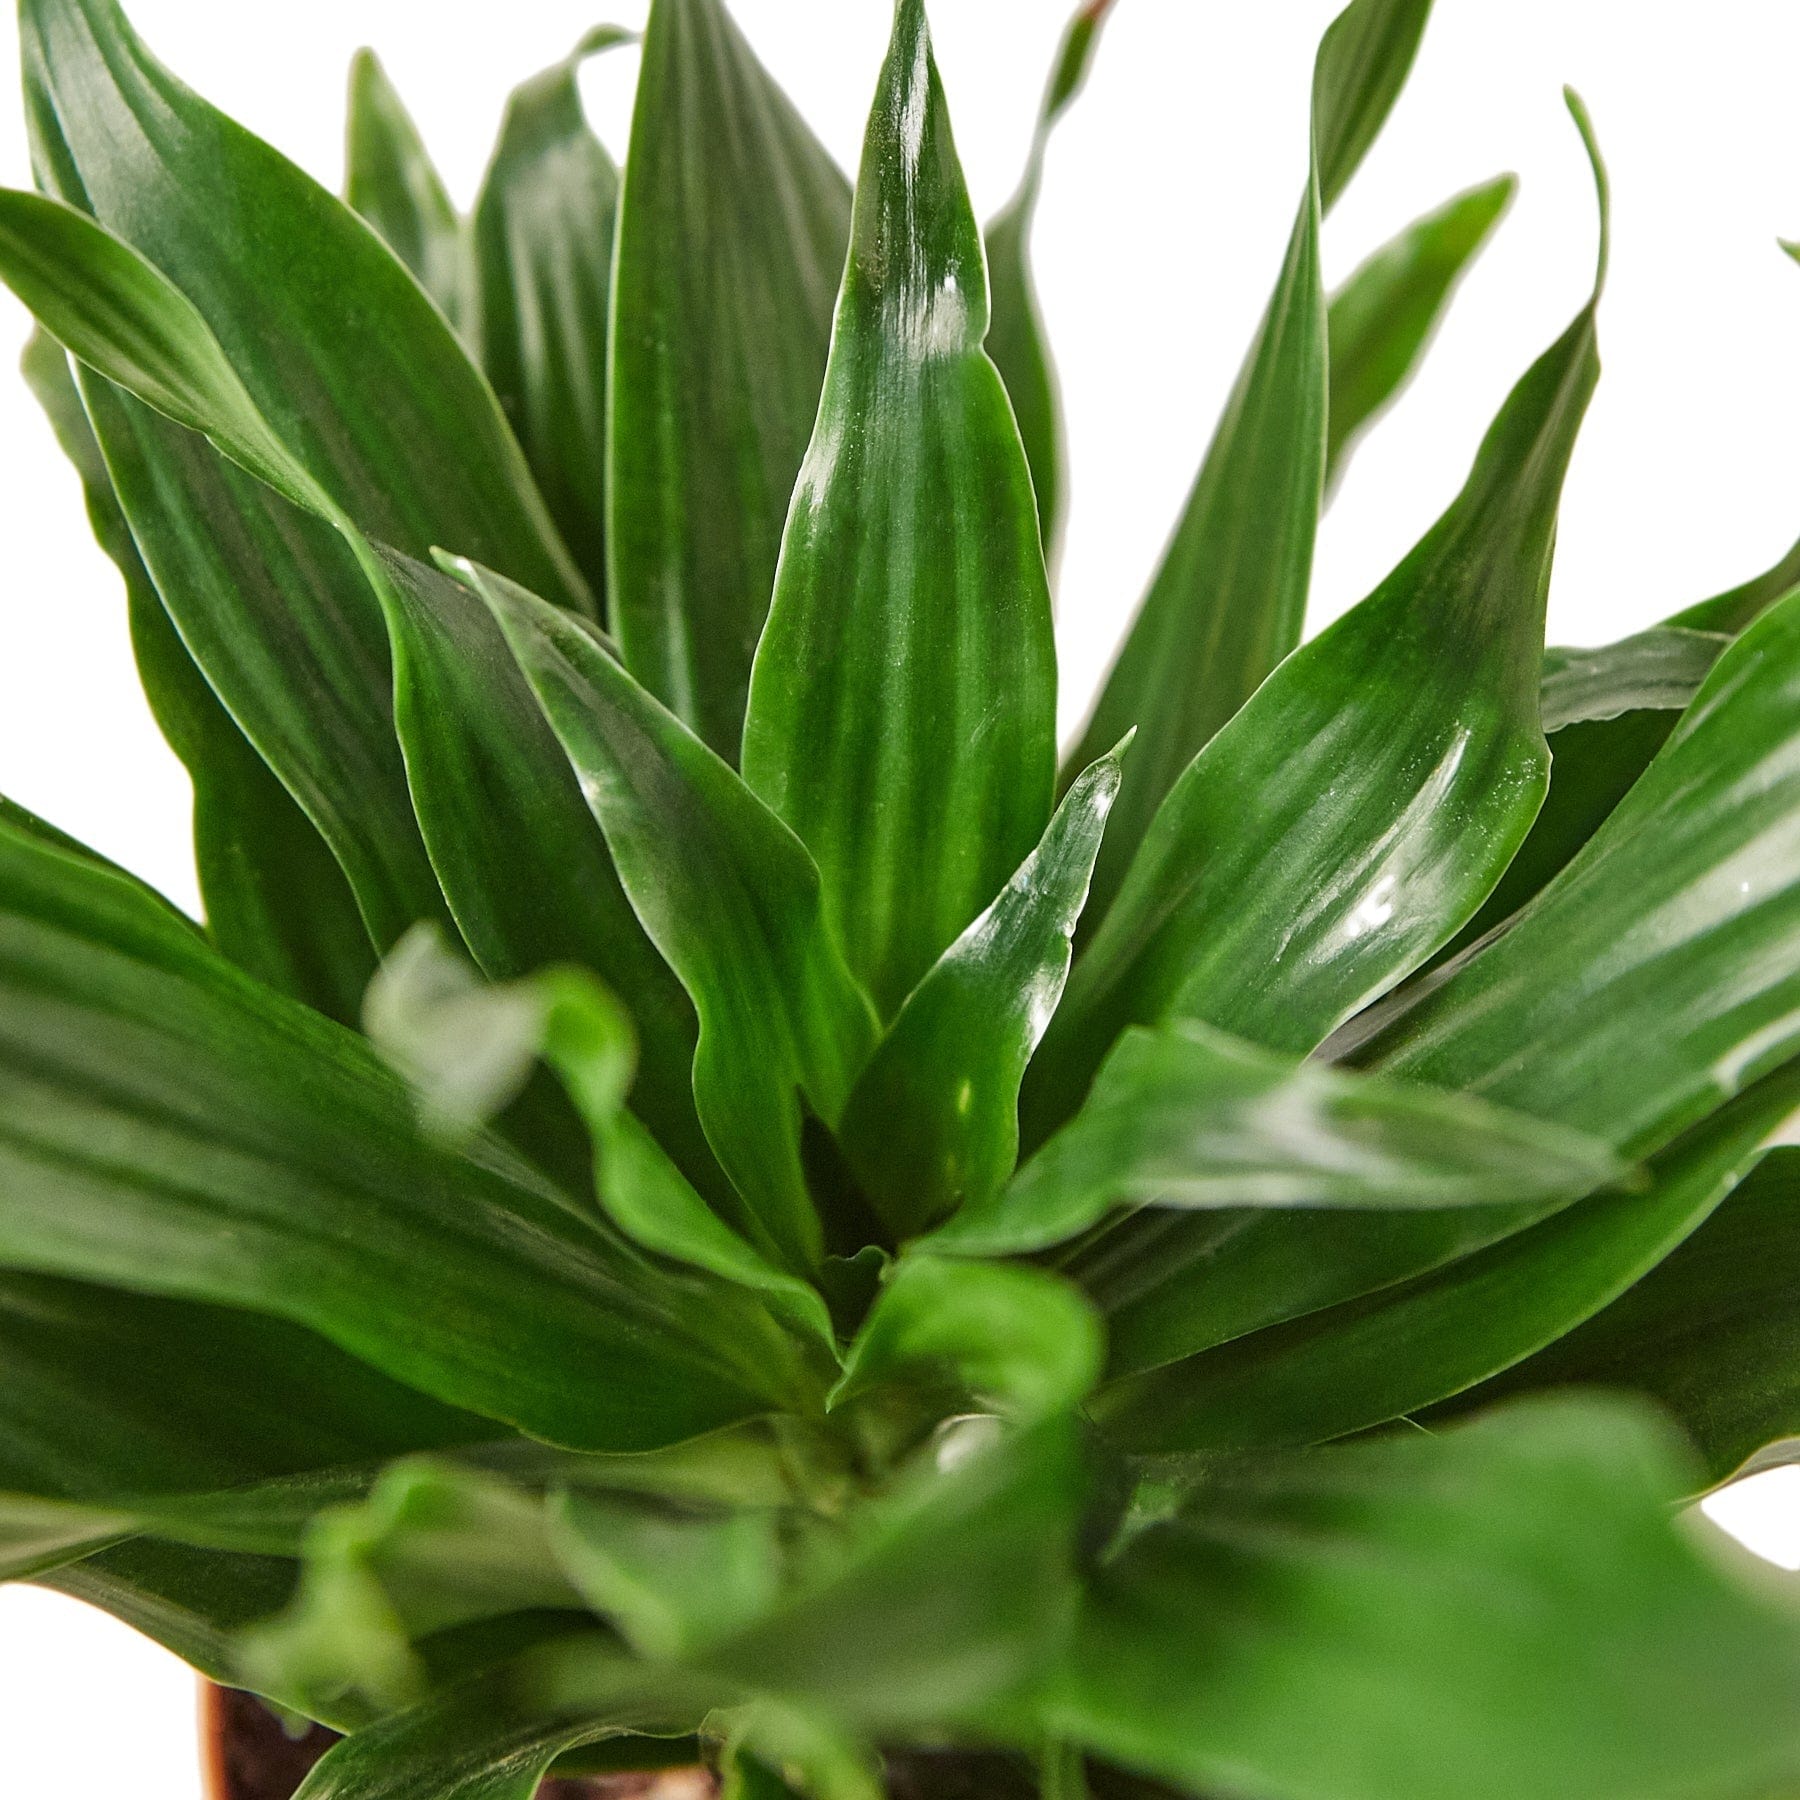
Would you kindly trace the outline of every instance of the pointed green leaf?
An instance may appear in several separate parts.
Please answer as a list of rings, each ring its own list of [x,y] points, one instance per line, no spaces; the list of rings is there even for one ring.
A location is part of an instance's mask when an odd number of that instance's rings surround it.
[[[1074,1409],[1083,1401],[1100,1372],[1102,1347],[1098,1318],[1076,1289],[1048,1272],[996,1263],[964,1263],[927,1255],[909,1255],[896,1264],[852,1346],[830,1403],[836,1408],[888,1386],[943,1392],[949,1404],[972,1403],[981,1410],[1028,1420]]]
[[[1650,1165],[1647,1189],[1598,1194],[1432,1273],[1113,1385],[1100,1401],[1110,1429],[1136,1448],[1189,1449],[1306,1444],[1349,1434],[1428,1407],[1529,1355],[1605,1306],[1698,1228],[1754,1161],[1764,1141],[1800,1100],[1800,1071],[1781,1071],[1681,1140]],[[1155,1346],[1124,1333],[1119,1368],[1144,1367]]]
[[[352,1021],[374,964],[374,950],[338,864],[324,842],[222,705],[177,634],[131,535],[63,349],[40,328],[27,345],[21,368],[80,478],[95,535],[125,581],[132,642],[139,673],[158,725],[188,771],[194,790],[193,832],[198,879],[210,937],[226,956],[268,984],[346,1023]]]
[[[609,618],[632,673],[721,755],[736,761],[753,654],[768,610],[783,524],[816,411],[849,224],[850,196],[843,176],[751,50],[720,0],[654,0],[645,37],[620,210],[615,296],[608,490]]]
[[[985,1201],[1011,1174],[1018,1154],[1018,1086],[1067,980],[1073,933],[1120,776],[1123,745],[1089,770],[1071,788],[1039,844],[993,903],[967,928],[911,993],[854,1087],[837,1130],[843,1150],[862,1187],[898,1239],[924,1228],[960,1204]]]
[[[517,436],[555,522],[595,595],[606,593],[605,499],[608,321],[619,180],[616,164],[586,122],[576,81],[581,58],[629,36],[604,27],[586,36],[573,54],[513,91],[472,218],[481,362]]]
[[[1104,918],[1159,806],[1187,764],[1300,639],[1324,477],[1327,400],[1327,313],[1319,261],[1319,221],[1353,172],[1398,95],[1424,27],[1431,0],[1353,0],[1324,35],[1314,67],[1309,177],[1276,287],[1164,558],[1126,638],[1067,767],[1083,768],[1136,725],[1142,732],[1095,877],[1089,929]]]
[[[1155,1030],[1135,1028],[1125,1035],[1102,1068],[1084,1107],[985,1205],[966,1207],[926,1240],[935,1251],[988,1255],[1027,1252],[1070,1239],[1121,1206],[1434,1209],[1567,1200],[1621,1175],[1621,1166],[1599,1142],[1455,1096],[1372,1080],[1250,1046],[1192,1020]]]
[[[1795,1358],[1800,1301],[1795,1278],[1800,1259],[1800,1154],[1784,1145],[1769,1152],[1750,1176],[1668,1258],[1586,1324],[1498,1379],[1472,1391],[1466,1402],[1562,1385],[1616,1388],[1646,1395],[1677,1421],[1703,1457],[1709,1485],[1721,1483],[1773,1448],[1782,1460],[1791,1460],[1791,1441],[1800,1437],[1800,1361]]]
[[[1413,1005],[1400,1005],[1356,1054],[1406,1078],[1471,1089],[1547,1119],[1577,1121],[1635,1156],[1664,1144],[1800,1048],[1800,979],[1794,974],[1800,915],[1800,595],[1770,610],[1725,652],[1653,764],[1590,841],[1505,933],[1446,968]]]
[[[1514,388],[1484,439],[1462,493],[1372,596],[1294,654],[1188,767],[1158,814],[1111,913],[1080,960],[1027,1085],[1028,1137],[1071,1111],[1101,1055],[1125,1025],[1189,1016],[1272,1047],[1306,1052],[1438,949],[1486,899],[1528,831],[1548,785],[1549,760],[1538,716],[1543,615],[1562,478],[1598,372],[1594,324],[1595,297]]]
[[[728,767],[637,683],[582,626],[501,578],[465,564],[457,570],[492,607],[570,760],[609,844],[621,880],[650,936],[690,993],[701,1021],[693,1090],[709,1140],[745,1204],[740,1224],[756,1244],[796,1273],[813,1269],[824,1249],[824,1234],[801,1168],[803,1105],[828,1125],[834,1122],[872,1045],[875,1025],[866,999],[848,973],[824,919],[818,872],[801,844]]]
[[[472,299],[468,241],[464,226],[412,120],[374,51],[364,48],[353,58],[349,78],[345,152],[345,199],[409,269],[454,328],[467,334]]]
[[[1083,0],[1063,34],[1035,126],[1025,169],[1016,192],[986,227],[985,242],[991,297],[986,347],[1009,396],[1032,475],[1046,564],[1054,568],[1060,536],[1063,444],[1060,394],[1047,346],[1030,263],[1030,242],[1050,134],[1084,84],[1100,30],[1114,0]]]
[[[1028,469],[1005,392],[983,350],[988,298],[980,239],[960,172],[920,0],[902,0],[865,140],[853,231],[817,428],[796,491],[769,619],[756,657],[742,749],[745,779],[803,840],[819,865],[828,912],[883,1017],[888,1016],[1032,849],[1048,820],[1055,769],[1055,662],[1049,598]]]
[[[1328,315],[1329,396],[1325,488],[1331,492],[1358,440],[1411,379],[1458,281],[1485,243],[1517,189],[1516,177],[1504,174],[1456,196],[1414,222],[1363,262],[1330,297]]]
[[[113,0],[24,0],[20,30],[34,165],[41,186],[120,234],[192,301],[255,402],[310,478],[366,533],[416,557],[440,544],[481,558],[561,602],[591,608],[591,599],[559,540],[496,402],[443,316],[362,220],[273,150],[184,87],[148,53]]]
[[[420,1139],[404,1092],[355,1036],[251,984],[119,876],[8,831],[0,833],[0,908],[7,920],[0,974],[6,1128],[0,1139],[8,1206],[0,1217],[0,1263],[248,1308],[300,1323],[423,1391],[583,1448],[648,1447],[757,1411],[786,1382],[783,1336],[724,1284],[656,1268],[486,1140],[457,1156]]]
[[[695,1114],[691,1077],[696,1031],[693,1006],[637,920],[573,770],[488,609],[475,594],[437,569],[382,550],[383,589],[395,669],[395,717],[414,808],[452,916],[484,972],[504,982],[565,961],[591,969],[617,991],[632,1016],[642,1056],[633,1106],[692,1179],[713,1190],[722,1183]]]
[[[498,1111],[523,1085],[534,1059],[540,1056],[558,1073],[593,1143],[593,1186],[604,1209],[623,1233],[646,1249],[751,1289],[832,1358],[833,1330],[823,1299],[814,1287],[774,1266],[709,1208],[657,1141],[624,1107],[638,1066],[637,1036],[619,1002],[582,967],[552,968],[507,986],[485,987],[430,927],[421,927],[396,946],[370,991],[366,1025],[377,1049],[412,1082],[427,1124],[465,1136]]]
[[[1740,632],[1800,584],[1800,543],[1796,544],[1767,570],[1732,589],[1687,608],[1663,622],[1672,627],[1731,634]]]
[[[1045,1710],[1067,1738],[1195,1792],[1248,1792],[1278,1800],[1508,1800],[1557,1794],[1599,1800],[1782,1793],[1800,1768],[1800,1723],[1791,1700],[1800,1676],[1800,1630],[1787,1584],[1728,1555],[1712,1528],[1669,1516],[1690,1472],[1666,1430],[1636,1408],[1597,1399],[1505,1408],[1466,1428],[1214,1470],[1195,1499],[1101,1567],[1066,1676]]]

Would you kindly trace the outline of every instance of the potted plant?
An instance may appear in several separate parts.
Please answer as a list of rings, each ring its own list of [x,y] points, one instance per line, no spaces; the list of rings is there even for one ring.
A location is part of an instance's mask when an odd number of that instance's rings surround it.
[[[900,0],[852,188],[713,0],[653,0],[623,178],[581,118],[573,56],[517,90],[473,217],[459,218],[377,64],[354,71],[347,204],[180,85],[108,0],[21,0],[25,96],[39,191],[0,193],[0,274],[41,322],[26,363],[123,577],[148,698],[192,775],[205,924],[16,805],[0,821],[0,1564],[108,1608],[237,1694],[214,1705],[255,1739],[314,1729],[285,1763],[220,1751],[214,1777],[237,1800],[299,1790],[306,1800],[525,1800],[536,1791],[784,1796],[1246,1796],[1258,1800],[1753,1800],[1800,1784],[1800,1609],[1677,1507],[1792,1440],[1800,1421],[1800,1151],[1766,1147],[1800,1097],[1800,599],[1796,560],[1617,645],[1545,651],[1544,606],[1563,473],[1596,380],[1606,178],[1577,100],[1601,204],[1594,292],[1506,398],[1451,505],[1374,594],[1300,642],[1321,499],[1362,428],[1399,388],[1510,184],[1454,197],[1326,294],[1317,234],[1401,90],[1429,0],[1351,0],[1317,52],[1307,179],[1271,301],[1166,554],[1076,748],[1058,769],[1050,586],[1060,495],[1057,410],[1026,255],[1046,135],[1079,84],[1106,6],[1075,15],[1018,198],[982,237],[965,191],[919,0]]]

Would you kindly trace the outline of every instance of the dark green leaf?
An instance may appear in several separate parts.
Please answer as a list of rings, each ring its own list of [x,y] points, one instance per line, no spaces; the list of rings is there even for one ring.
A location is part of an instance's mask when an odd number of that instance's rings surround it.
[[[712,1212],[657,1142],[623,1106],[637,1067],[637,1041],[629,1018],[612,995],[581,968],[554,968],[504,987],[485,987],[427,926],[399,944],[370,990],[367,1020],[370,1036],[382,1053],[411,1080],[428,1124],[466,1135],[492,1115],[522,1086],[534,1059],[540,1055],[558,1073],[592,1141],[593,1185],[603,1207],[622,1232],[644,1248],[748,1288],[830,1356],[834,1338],[824,1302],[812,1285],[777,1268]]]
[[[573,54],[514,90],[472,219],[481,362],[510,420],[556,524],[596,596],[606,593],[605,492],[608,320],[619,181],[616,165],[586,122],[576,81],[581,58],[629,35],[603,28],[586,36]]]
[[[1549,759],[1538,720],[1539,669],[1548,574],[1563,474],[1598,373],[1594,325],[1595,297],[1517,384],[1487,433],[1461,494],[1375,593],[1291,657],[1188,767],[1159,812],[1113,910],[1079,962],[1025,1089],[1028,1141],[1074,1109],[1099,1059],[1123,1027],[1182,1015],[1278,1048],[1305,1052],[1439,948],[1487,897],[1529,829],[1547,788]]]
[[[1741,631],[1800,583],[1800,543],[1796,544],[1767,570],[1732,589],[1691,606],[1664,622],[1671,627],[1734,634]]]
[[[1647,1191],[1601,1193],[1435,1272],[1350,1303],[1320,1311],[1127,1381],[1109,1390],[1101,1403],[1111,1431],[1136,1447],[1192,1449],[1319,1442],[1411,1413],[1472,1385],[1539,1349],[1606,1305],[1699,1227],[1756,1158],[1765,1139],[1800,1100],[1800,1071],[1784,1069],[1688,1135],[1652,1164]],[[1127,1336],[1121,1367],[1145,1367],[1148,1359]]]
[[[420,1140],[403,1090],[352,1034],[253,986],[118,876],[9,832],[0,832],[0,908],[7,922],[0,966],[0,1052],[7,1126],[0,1147],[9,1204],[0,1218],[0,1262],[245,1307],[301,1323],[424,1391],[584,1448],[643,1448],[746,1415],[780,1392],[792,1370],[780,1331],[723,1284],[657,1269],[484,1142],[459,1157]]]
[[[1800,1438],[1800,1283],[1800,1151],[1785,1146],[1771,1151],[1746,1181],[1667,1259],[1585,1325],[1496,1380],[1472,1391],[1464,1403],[1477,1403],[1493,1395],[1564,1385],[1613,1387],[1645,1394],[1675,1418],[1701,1453],[1709,1484],[1721,1483],[1772,1447],[1791,1461],[1789,1440]]]
[[[1329,393],[1325,488],[1331,491],[1360,436],[1397,396],[1417,367],[1455,287],[1508,206],[1518,183],[1513,175],[1503,175],[1456,196],[1410,225],[1361,264],[1330,298],[1328,318]]]
[[[480,558],[560,601],[591,608],[591,600],[559,540],[496,402],[444,319],[407,272],[358,217],[269,147],[185,88],[148,53],[112,0],[24,0],[21,27],[28,121],[39,184],[119,233],[191,299],[263,415],[309,476],[363,532],[417,557],[439,544]]]
[[[951,1402],[970,1401],[984,1411],[1030,1419],[1073,1410],[1086,1396],[1101,1370],[1102,1342],[1097,1317],[1075,1288],[1043,1271],[994,1263],[964,1263],[927,1255],[910,1255],[896,1264],[849,1352],[831,1403],[837,1407],[888,1385],[941,1390]]]
[[[766,616],[789,500],[818,405],[836,291],[849,232],[850,196],[844,178],[745,42],[720,0],[653,0],[645,39],[618,227],[608,510],[609,615],[629,668],[722,756],[736,760],[753,654]]]
[[[1069,763],[1083,768],[1136,725],[1142,733],[1095,876],[1089,928],[1104,918],[1160,804],[1184,768],[1300,639],[1324,474],[1327,400],[1327,323],[1318,242],[1320,219],[1349,178],[1399,93],[1429,12],[1429,0],[1355,0],[1335,20],[1320,45],[1313,76],[1310,173],[1277,285],[1169,546]]]
[[[495,1426],[394,1383],[306,1330],[254,1314],[8,1270],[0,1270],[0,1487],[97,1503],[222,1488],[495,1436]]]
[[[825,1241],[801,1168],[802,1101],[827,1125],[835,1120],[874,1041],[874,1021],[867,1001],[847,972],[824,919],[818,872],[802,845],[725,764],[641,687],[581,625],[501,578],[464,564],[459,571],[491,605],[567,754],[606,837],[622,882],[650,936],[685,984],[701,1019],[693,1089],[707,1136],[745,1204],[740,1223],[758,1246],[798,1273],[816,1266]]]
[[[471,310],[471,276],[468,241],[464,226],[408,112],[374,52],[365,48],[357,52],[350,69],[345,152],[345,199],[411,271],[454,328],[467,334]]]
[[[1004,388],[984,352],[988,294],[980,240],[957,159],[920,0],[901,0],[864,145],[852,237],[817,427],[797,486],[769,617],[756,658],[742,748],[745,779],[806,843],[820,869],[828,915],[883,1017],[888,1017],[1033,848],[1048,821],[1055,774],[1055,659],[1049,598],[1028,469]]]
[[[985,245],[990,287],[990,317],[985,345],[1010,398],[1033,481],[1046,564],[1054,567],[1060,535],[1063,445],[1060,395],[1048,351],[1030,263],[1030,241],[1043,175],[1046,148],[1053,129],[1084,83],[1100,30],[1114,0],[1083,0],[1063,35],[1036,123],[1025,169],[1016,192],[986,228]]]
[[[633,1105],[692,1179],[715,1193],[723,1183],[695,1115],[691,1075],[697,1030],[692,1005],[634,914],[575,774],[487,607],[459,581],[395,553],[379,552],[395,670],[394,710],[416,814],[446,898],[463,938],[488,976],[504,982],[560,961],[590,968],[616,989],[633,1016],[641,1058]]]
[[[1009,1254],[1039,1249],[1074,1237],[1120,1206],[1434,1209],[1573,1199],[1623,1172],[1604,1144],[1450,1095],[1365,1078],[1258,1048],[1190,1020],[1169,1027],[1128,1031],[1100,1071],[1085,1105],[989,1203],[966,1207],[927,1239],[933,1249],[962,1254]]]
[[[1724,1568],[1725,1545],[1693,1541],[1697,1523],[1668,1517],[1691,1476],[1669,1436],[1639,1410],[1597,1400],[1514,1407],[1457,1430],[1219,1469],[1190,1506],[1146,1531],[1099,1572],[1068,1673],[1046,1711],[1068,1738],[1193,1790],[1252,1794],[1272,1800],[1521,1800],[1525,1795],[1617,1800],[1782,1793],[1800,1770],[1800,1632],[1790,1597],[1768,1571]]]
[[[1071,940],[1120,775],[1122,746],[1082,775],[1059,808],[1042,840],[993,903],[961,934],[909,996],[851,1093],[838,1129],[840,1143],[865,1192],[898,1239],[929,1225],[961,1203],[978,1204],[995,1192],[1013,1171],[1018,1147],[1018,1092],[1025,1068],[1060,998],[1068,972]]]
[[[194,844],[199,884],[210,935],[223,953],[269,985],[306,1001],[343,1023],[352,1021],[374,964],[374,951],[348,885],[326,844],[219,701],[179,637],[137,550],[62,348],[39,329],[28,343],[22,367],[62,446],[80,476],[94,533],[125,581],[131,635],[139,673],[158,724],[186,768],[194,788]]]

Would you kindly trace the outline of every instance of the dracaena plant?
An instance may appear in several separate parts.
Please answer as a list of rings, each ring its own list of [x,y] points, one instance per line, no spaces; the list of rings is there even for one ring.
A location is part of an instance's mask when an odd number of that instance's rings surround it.
[[[713,0],[653,0],[622,174],[583,121],[577,66],[625,34],[601,30],[515,93],[473,215],[459,217],[378,63],[354,68],[346,204],[176,81],[107,0],[21,0],[25,101],[39,191],[0,194],[0,273],[41,321],[26,364],[122,576],[147,696],[192,777],[204,924],[17,806],[0,818],[0,1570],[95,1601],[224,1680],[347,1735],[307,1777],[306,1800],[527,1800],[546,1774],[700,1763],[734,1796],[1191,1794],[1243,1800],[1767,1800],[1800,1782],[1800,1607],[1775,1576],[1736,1564],[1676,1507],[1800,1433],[1800,1152],[1765,1148],[1800,1096],[1800,598],[1796,560],[1618,645],[1544,652],[1544,606],[1562,477],[1598,374],[1594,292],[1507,397],[1445,512],[1370,597],[1302,644],[1312,542],[1332,477],[1405,376],[1511,190],[1504,179],[1451,199],[1326,292],[1319,229],[1399,95],[1429,0],[1352,0],[1319,47],[1294,222],[1270,303],[1165,555],[1073,754],[1058,769],[1050,578],[1062,495],[1058,413],[1027,263],[1047,136],[1087,70],[1105,0],[1073,18],[1016,199],[983,235],[969,205],[919,0],[900,0],[852,186]]]

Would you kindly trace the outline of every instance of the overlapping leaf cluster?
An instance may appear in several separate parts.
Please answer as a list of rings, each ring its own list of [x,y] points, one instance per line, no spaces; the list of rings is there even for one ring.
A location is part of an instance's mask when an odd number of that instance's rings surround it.
[[[1765,1149],[1800,1095],[1800,563],[1614,646],[1544,652],[1544,607],[1562,478],[1595,382],[1606,197],[1594,294],[1510,393],[1444,514],[1364,603],[1301,644],[1315,527],[1344,457],[1406,378],[1512,188],[1506,177],[1448,201],[1326,292],[1319,229],[1400,95],[1429,0],[1352,0],[1319,48],[1295,221],[1272,297],[1184,511],[1074,755],[1058,774],[1050,581],[1064,488],[1056,393],[1029,280],[1029,235],[1052,127],[1083,81],[1107,0],[1072,20],[1017,196],[983,237],[969,205],[919,0],[901,0],[852,187],[712,0],[653,0],[623,175],[583,119],[577,68],[626,34],[602,29],[516,92],[473,214],[459,216],[377,62],[353,70],[346,205],[176,81],[107,0],[21,0],[25,93],[39,191],[0,194],[0,274],[40,319],[26,365],[124,581],[145,689],[192,778],[204,926],[17,806],[0,814],[0,1575],[43,1580],[125,1617],[209,1672],[350,1734],[308,1778],[306,1800],[527,1800],[546,1772],[708,1762],[731,1795],[1186,1793],[1263,1800],[1754,1800],[1800,1784],[1800,1609],[1671,1510],[1800,1435],[1800,1152]]]

